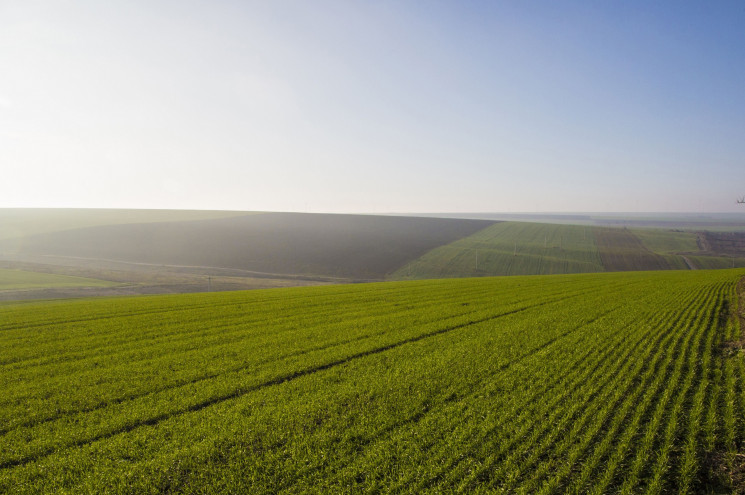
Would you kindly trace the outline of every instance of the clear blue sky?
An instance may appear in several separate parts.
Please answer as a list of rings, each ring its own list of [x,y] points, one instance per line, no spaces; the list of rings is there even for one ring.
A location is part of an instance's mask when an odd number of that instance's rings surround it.
[[[734,200],[745,193],[745,1],[658,2],[450,1],[66,1],[0,0],[0,207],[102,207],[354,212],[744,211]]]

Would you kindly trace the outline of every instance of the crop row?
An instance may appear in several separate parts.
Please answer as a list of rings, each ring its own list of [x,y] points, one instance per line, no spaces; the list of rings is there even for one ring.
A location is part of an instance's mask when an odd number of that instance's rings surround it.
[[[0,383],[6,392],[0,398],[0,491],[34,492],[49,491],[159,493],[165,491],[282,491],[396,490],[400,491],[487,490],[530,493],[693,492],[732,486],[725,475],[742,446],[745,404],[742,357],[721,350],[740,330],[729,316],[736,303],[735,284],[741,272],[692,272],[636,273],[412,282],[200,295],[38,303],[2,307]]]

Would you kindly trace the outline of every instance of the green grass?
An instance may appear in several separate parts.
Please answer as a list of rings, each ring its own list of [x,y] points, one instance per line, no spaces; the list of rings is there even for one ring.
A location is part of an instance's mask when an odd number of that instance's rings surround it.
[[[697,236],[694,232],[687,232],[657,229],[631,229],[631,231],[642,243],[647,249],[658,254],[674,254],[682,252],[695,252],[699,250],[696,240]]]
[[[105,287],[119,285],[116,283],[107,281],[88,278],[69,276],[12,269],[0,269],[0,290],[34,289],[39,288],[83,287]]]
[[[637,229],[630,229],[633,233],[649,251],[663,256],[670,268],[686,270],[690,268],[683,258],[679,253],[695,253],[699,250],[696,233],[676,230],[669,230],[642,228]],[[713,266],[699,266],[688,255],[688,259],[693,263],[696,268],[716,268]]]
[[[630,230],[617,228],[597,227],[594,232],[602,264],[605,270],[610,271],[661,270],[676,268],[669,263],[670,257],[655,253],[646,248],[638,237]]]
[[[420,281],[222,293],[0,305],[0,492],[139,493],[236,493],[398,491],[414,492],[635,493],[733,491],[724,473],[732,469],[745,440],[745,362],[739,352],[722,352],[722,343],[738,337],[739,327],[729,317],[737,303],[735,285],[745,271],[712,271],[629,273]]]
[[[733,267],[733,258],[724,256],[699,256],[694,255],[690,256],[687,256],[699,269],[724,269]],[[734,260],[734,268],[740,268],[745,267],[745,258],[737,257]]]
[[[396,271],[391,278],[398,279],[408,279],[531,274],[559,274],[603,271],[592,228],[583,226],[511,222],[502,222],[486,228],[470,236],[432,250]]]
[[[682,253],[693,253],[685,255],[697,269],[732,268],[731,259],[722,256],[698,254],[697,233],[666,229],[644,228],[629,229],[625,228],[513,222],[501,222],[472,235],[432,250],[396,270],[389,279],[396,280],[482,276],[585,273],[590,272],[660,270],[689,270]],[[742,258],[735,261],[735,267],[744,267]]]

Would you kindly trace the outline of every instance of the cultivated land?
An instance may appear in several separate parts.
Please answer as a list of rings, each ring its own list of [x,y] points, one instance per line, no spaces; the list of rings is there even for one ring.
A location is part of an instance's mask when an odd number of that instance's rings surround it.
[[[5,269],[0,268],[0,291],[13,290],[42,288],[69,287],[108,287],[118,285],[113,282],[88,278],[52,274],[29,271]]]
[[[493,225],[470,236],[437,248],[404,266],[394,274],[393,278],[433,278],[494,275],[549,274],[596,272],[604,270],[591,227],[549,224],[505,222]]]
[[[609,228],[596,228],[594,233],[596,238],[600,257],[604,268],[608,271],[655,270],[661,270],[674,268],[685,269],[683,258],[678,258],[680,262],[677,266],[672,266],[666,257],[648,250],[637,236],[627,229]]]
[[[0,241],[0,250],[22,256],[59,256],[74,259],[120,262],[149,265],[243,270],[265,275],[299,275],[353,279],[381,279],[411,259],[416,258],[435,247],[469,235],[495,222],[476,220],[286,213],[263,213],[203,220],[107,225],[28,235],[19,242],[15,239]]]
[[[387,280],[674,269],[679,270],[745,267],[745,225],[738,215],[631,215],[507,215],[502,218],[534,220],[523,222],[484,219],[248,212],[150,210],[0,210],[0,268],[106,280],[120,284],[114,287],[64,287],[54,286],[0,292],[0,301],[27,298],[55,298],[220,291]],[[714,230],[681,230],[698,226]],[[648,228],[657,223],[671,228]],[[742,225],[742,231],[723,231]]]
[[[420,279],[446,277],[551,274],[616,271],[711,269],[720,268],[745,267],[745,233],[729,233],[691,232],[675,230],[588,226],[548,223],[502,222],[493,225],[470,236],[436,248],[398,269],[390,279]]]
[[[163,222],[174,222],[226,218],[253,214],[249,212],[196,210],[150,210],[144,209],[136,210],[114,209],[40,209],[0,209],[0,239],[18,239],[32,235],[97,226]]]
[[[499,490],[529,493],[675,493],[731,492],[743,482],[742,455],[745,451],[745,362],[737,317],[736,285],[744,270],[721,270],[569,275],[399,282],[228,293],[12,304],[0,306],[0,492],[105,492],[109,493],[226,492],[453,491]]]
[[[528,222],[630,228],[651,228],[669,230],[710,231],[720,232],[737,231],[745,231],[745,216],[741,213],[713,213],[709,214],[697,213],[579,213],[569,214],[547,213],[543,214],[537,213],[452,213],[445,212],[422,215],[424,216],[448,218],[468,218],[515,222]]]

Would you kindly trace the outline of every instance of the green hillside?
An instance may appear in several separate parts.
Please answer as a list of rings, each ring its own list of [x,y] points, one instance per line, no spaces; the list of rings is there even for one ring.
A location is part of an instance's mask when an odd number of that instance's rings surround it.
[[[0,493],[291,493],[499,491],[509,493],[731,493],[737,489],[745,446],[745,361],[734,311],[738,303],[735,289],[743,270],[617,273],[400,282],[226,293],[0,305]],[[579,233],[567,246],[580,245]]]
[[[400,268],[390,278],[395,280],[474,276],[531,275],[612,271],[675,270],[728,268],[735,267],[745,267],[745,233],[698,233],[675,230],[571,225],[549,223],[502,222],[489,227],[470,236],[436,248]],[[709,240],[704,251],[698,244],[699,237]]]
[[[628,229],[598,227],[593,231],[596,239],[603,268],[607,271],[657,270],[662,270],[674,268],[684,268],[684,262],[677,266],[671,264],[667,257],[647,249],[638,237]]]
[[[23,269],[38,266],[41,271],[78,275],[82,277],[139,281],[131,290],[143,292],[162,291],[185,292],[200,290],[205,281],[193,277],[236,277],[246,279],[214,286],[225,289],[262,286],[247,279],[256,276],[272,286],[285,286],[289,283],[314,283],[545,274],[560,274],[615,271],[713,269],[745,266],[745,232],[685,232],[678,229],[636,228],[556,223],[507,222],[453,218],[326,214],[140,210],[40,210],[0,210],[0,260],[6,267]],[[152,286],[156,272],[169,284]],[[583,220],[581,216],[560,216],[562,222]]]
[[[505,222],[493,225],[470,236],[434,249],[418,259],[407,264],[393,274],[393,278],[431,278],[531,274],[560,274],[604,271],[593,233],[592,227],[569,225],[511,222]]]
[[[673,254],[681,252],[694,252],[698,250],[697,239],[697,233],[671,230],[651,229],[629,229],[641,242],[646,248],[653,252],[661,254]]]

